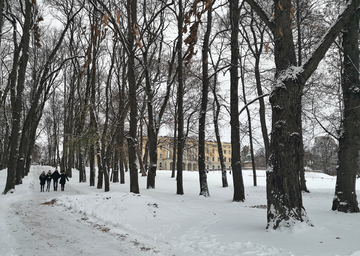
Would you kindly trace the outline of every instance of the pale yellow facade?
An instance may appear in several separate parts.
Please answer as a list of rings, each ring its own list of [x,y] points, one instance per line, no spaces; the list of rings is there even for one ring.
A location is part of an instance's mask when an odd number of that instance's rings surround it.
[[[157,168],[159,170],[171,170],[173,166],[173,149],[174,139],[170,137],[158,137],[157,155],[158,153]],[[190,171],[198,171],[198,141],[191,139],[187,139],[184,146],[183,161],[183,170]],[[206,168],[209,170],[220,170],[220,159],[217,144],[216,142],[208,141],[205,144],[205,156]],[[223,152],[225,164],[227,169],[230,169],[231,165],[231,144],[223,142],[222,145]],[[143,136],[142,151],[142,155],[144,155],[147,138]]]

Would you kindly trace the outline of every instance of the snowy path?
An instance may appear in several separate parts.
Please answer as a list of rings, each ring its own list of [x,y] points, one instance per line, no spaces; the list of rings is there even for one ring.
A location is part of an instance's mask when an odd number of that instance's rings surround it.
[[[37,181],[40,170],[32,170],[29,175],[34,175],[28,189],[29,193],[21,198],[12,203],[10,208],[5,211],[5,216],[0,216],[3,221],[6,220],[0,227],[3,226],[4,235],[9,236],[10,244],[0,244],[0,255],[5,256],[17,256],[66,255],[151,255],[155,253],[148,247],[127,236],[129,234],[117,234],[111,231],[105,226],[89,222],[79,214],[59,206],[54,205],[52,200],[56,200],[56,197],[66,194],[70,195],[82,193],[71,187],[71,181],[66,184],[65,191],[61,191],[39,192]]]

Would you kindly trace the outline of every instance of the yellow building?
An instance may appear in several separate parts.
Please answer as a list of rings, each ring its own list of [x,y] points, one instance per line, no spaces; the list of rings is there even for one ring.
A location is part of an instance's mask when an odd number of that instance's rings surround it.
[[[158,153],[157,168],[159,170],[171,170],[173,166],[173,151],[174,139],[171,137],[158,137],[158,141],[157,152]],[[191,139],[187,139],[184,146],[183,161],[183,170],[190,171],[198,171],[198,141]],[[206,141],[205,144],[205,156],[206,168],[209,170],[221,170],[220,159],[218,150],[217,143],[212,141]],[[231,169],[231,144],[222,142],[222,145],[224,160],[227,169]],[[142,149],[142,157],[144,154],[146,145],[147,137],[143,137]]]

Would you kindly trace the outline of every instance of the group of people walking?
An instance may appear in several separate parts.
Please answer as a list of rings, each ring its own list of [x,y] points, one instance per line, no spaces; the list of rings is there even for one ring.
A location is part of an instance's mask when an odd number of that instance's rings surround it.
[[[69,181],[69,180],[64,170],[60,174],[56,168],[55,170],[52,174],[50,169],[46,175],[45,171],[43,171],[39,177],[40,182],[40,186],[41,190],[40,192],[44,192],[45,184],[47,184],[46,191],[48,192],[50,191],[51,181],[52,179],[53,181],[54,192],[55,191],[57,191],[58,185],[59,182],[61,186],[61,191],[64,191],[66,180]],[[60,183],[59,181],[60,178]]]

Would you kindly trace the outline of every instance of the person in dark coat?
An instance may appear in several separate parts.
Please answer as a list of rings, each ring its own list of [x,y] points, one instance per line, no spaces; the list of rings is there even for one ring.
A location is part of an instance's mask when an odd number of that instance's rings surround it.
[[[69,180],[65,172],[66,171],[62,171],[61,175],[60,176],[61,191],[64,191],[66,180],[69,181]]]
[[[46,176],[47,187],[46,190],[48,192],[50,192],[50,187],[52,178],[51,174],[52,175],[50,170],[49,170]]]
[[[60,179],[60,174],[56,168],[55,170],[52,174],[51,176],[52,176],[53,181],[54,191],[57,191],[58,183],[59,177]]]
[[[39,177],[40,182],[41,192],[44,192],[44,188],[47,177],[45,173],[45,171],[43,171]]]

